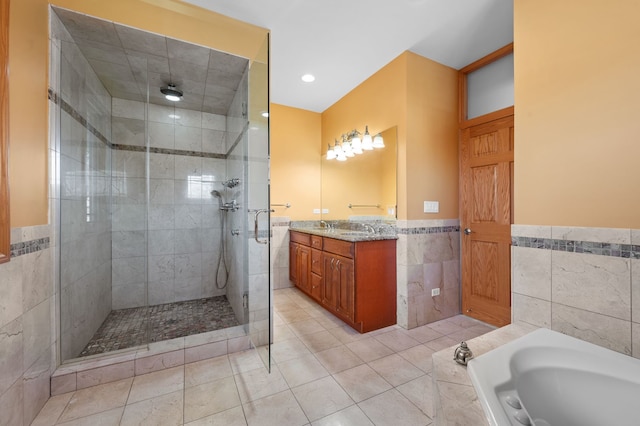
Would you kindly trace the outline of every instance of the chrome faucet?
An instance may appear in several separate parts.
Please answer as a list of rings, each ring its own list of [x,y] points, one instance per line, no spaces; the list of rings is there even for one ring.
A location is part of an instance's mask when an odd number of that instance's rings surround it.
[[[376,233],[374,227],[369,224],[365,223],[363,226],[367,232],[374,234]]]

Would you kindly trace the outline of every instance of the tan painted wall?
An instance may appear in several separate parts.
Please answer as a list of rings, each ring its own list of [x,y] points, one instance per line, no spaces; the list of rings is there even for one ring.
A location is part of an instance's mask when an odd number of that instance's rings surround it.
[[[562,225],[600,227],[640,228],[640,199],[638,165],[640,154],[640,109],[637,104],[640,90],[640,55],[636,54],[640,40],[640,26],[637,21],[640,11],[640,3],[633,1],[604,2],[593,0],[586,1],[514,0],[515,90],[515,222],[519,224]]]
[[[367,124],[372,135],[395,126],[398,127],[397,141],[398,145],[398,218],[406,219],[405,198],[406,170],[401,156],[406,150],[406,118],[407,54],[402,54],[362,83],[337,102],[322,113],[322,149],[324,154],[328,143],[333,144],[335,139],[355,128],[362,131]]]
[[[458,74],[455,70],[410,52],[408,56],[408,85],[407,132],[408,136],[406,158],[407,180],[407,203],[408,219],[450,219],[459,217],[458,202],[459,187],[458,180]],[[439,201],[440,210],[438,214],[424,214],[424,201]]]
[[[321,154],[320,150],[321,116],[317,113],[276,104],[272,104],[270,109],[271,153],[271,203],[282,204],[291,202],[291,208],[273,207],[275,211],[272,216],[286,216],[294,220],[320,220],[320,214],[313,215],[313,209],[321,207],[320,192],[321,173],[320,168]]]
[[[48,174],[47,159],[48,137],[47,94],[48,66],[48,3],[106,19],[253,59],[263,43],[267,30],[247,24],[174,0],[52,0],[11,0],[9,65],[10,69],[10,151],[9,156],[11,219],[11,227],[29,226],[48,223]]]
[[[361,129],[367,123],[372,133],[398,125],[398,219],[449,219],[458,217],[458,188],[457,71],[410,52],[405,52],[322,113],[322,142],[324,147],[336,137],[355,127]],[[440,201],[440,212],[436,214],[423,214],[423,204],[425,200]]]

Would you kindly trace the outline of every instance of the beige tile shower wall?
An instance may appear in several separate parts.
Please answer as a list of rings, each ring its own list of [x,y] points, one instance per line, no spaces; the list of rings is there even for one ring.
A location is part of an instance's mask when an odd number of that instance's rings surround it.
[[[53,248],[44,248],[37,251],[12,258],[10,262],[0,265],[0,424],[23,425],[30,424],[49,397],[50,387],[50,377],[55,369],[56,338],[55,299],[52,270],[53,256]],[[49,225],[32,227],[16,228],[11,229],[11,245],[51,237]],[[48,243],[53,247],[53,240]]]
[[[440,228],[459,227],[459,219],[445,220],[398,221],[397,264],[397,320],[399,325],[407,329],[413,328],[455,315],[460,313],[460,231],[443,232]],[[431,297],[434,288],[440,288],[440,295]]]
[[[146,186],[147,167],[144,152],[115,149],[113,153],[114,173],[112,184],[113,208],[113,232],[112,236],[113,266],[113,309],[129,308],[148,304],[153,305],[220,295],[227,291],[216,286],[216,275],[222,235],[222,218],[217,199],[210,194],[212,189],[222,190],[222,183],[226,175],[225,159],[163,153],[150,153],[148,166],[149,182],[148,217]],[[225,154],[226,117],[214,114],[150,104],[148,108],[149,143],[151,148],[161,148],[207,154]],[[113,98],[113,144],[137,147],[145,147],[145,103]],[[220,281],[224,280],[224,274],[220,274]]]
[[[640,275],[640,254],[637,249],[640,244],[640,231],[627,229],[588,228],[512,225],[512,319],[555,330],[640,359]],[[533,239],[533,247],[521,246],[522,237]]]
[[[289,279],[289,229],[290,217],[279,216],[281,217],[272,217],[271,228],[272,235],[271,240],[272,274],[273,289],[279,289],[293,287],[293,283]]]

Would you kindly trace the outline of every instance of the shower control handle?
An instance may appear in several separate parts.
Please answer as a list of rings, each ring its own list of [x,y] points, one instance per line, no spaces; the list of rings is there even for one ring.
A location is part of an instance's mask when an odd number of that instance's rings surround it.
[[[268,244],[268,239],[263,241],[258,239],[259,227],[259,223],[258,219],[260,214],[263,213],[269,212],[273,212],[276,210],[268,209],[258,209],[253,212],[255,212],[254,221],[254,229],[255,237],[254,237],[257,243],[262,244]]]

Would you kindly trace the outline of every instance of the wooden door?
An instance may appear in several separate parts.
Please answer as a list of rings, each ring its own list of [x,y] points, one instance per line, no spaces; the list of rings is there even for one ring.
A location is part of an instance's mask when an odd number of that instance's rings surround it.
[[[462,282],[462,313],[499,327],[510,323],[511,313],[510,257],[513,187],[513,154],[514,142],[513,115],[462,130],[460,150],[461,174]]]

